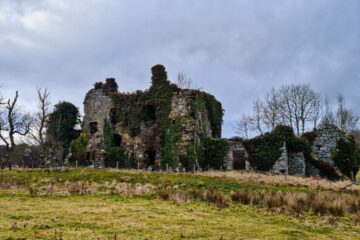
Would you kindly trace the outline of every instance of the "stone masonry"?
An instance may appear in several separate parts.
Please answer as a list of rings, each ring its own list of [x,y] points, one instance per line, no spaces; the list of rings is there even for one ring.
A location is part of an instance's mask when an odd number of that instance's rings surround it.
[[[321,128],[316,131],[317,136],[314,142],[312,147],[313,153],[317,156],[319,160],[332,165],[334,162],[332,158],[331,157],[331,152],[336,146],[337,141],[343,137],[344,135],[341,131],[340,129],[333,125],[328,125]]]
[[[104,163],[105,149],[103,141],[103,130],[104,120],[109,117],[109,111],[112,107],[112,102],[111,98],[103,94],[102,89],[91,89],[87,94],[84,101],[84,112],[85,114],[83,122],[83,129],[88,132],[90,137],[87,148],[88,157],[87,155],[88,160],[92,161],[96,165],[95,167],[103,166]]]
[[[107,83],[96,83],[94,88],[88,92],[84,101],[84,110],[85,114],[83,124],[83,131],[86,131],[90,137],[87,148],[88,160],[95,162],[95,167],[104,166],[104,161],[106,157],[106,152],[104,144],[104,123],[108,120],[114,128],[118,139],[120,139],[119,146],[126,151],[127,154],[133,156],[141,168],[159,168],[164,136],[169,129],[163,131],[163,127],[158,120],[158,116],[164,112],[161,105],[156,105],[159,95],[153,95],[152,89],[153,85],[148,89],[144,91],[138,91],[134,93],[126,93],[118,92],[117,89],[109,93],[106,87]],[[157,65],[152,68],[152,84],[159,82],[165,87],[170,87],[172,92],[170,101],[171,107],[168,117],[171,126],[178,126],[176,131],[180,131],[179,139],[176,144],[177,152],[179,156],[175,161],[179,162],[179,157],[187,154],[190,148],[195,150],[195,147],[200,138],[209,137],[219,138],[221,136],[212,136],[213,130],[209,118],[209,113],[206,107],[200,110],[195,111],[195,101],[204,101],[197,98],[200,95],[212,96],[211,95],[197,90],[187,89],[182,89],[171,83],[167,80],[167,74],[164,67],[160,65]],[[130,116],[133,110],[139,112],[139,114],[127,120],[125,111],[129,111]],[[148,111],[151,116],[147,119],[142,120],[144,111]],[[114,79],[111,78],[109,82],[113,85],[117,85]],[[137,122],[137,125],[129,125],[128,121]],[[146,99],[141,102],[133,99],[141,98]],[[200,102],[201,106],[206,106],[204,102]],[[122,113],[117,109],[124,109]],[[117,116],[122,115],[120,121]],[[125,108],[119,108],[119,104]],[[172,165],[175,168],[181,166]],[[132,132],[135,128],[136,133]]]

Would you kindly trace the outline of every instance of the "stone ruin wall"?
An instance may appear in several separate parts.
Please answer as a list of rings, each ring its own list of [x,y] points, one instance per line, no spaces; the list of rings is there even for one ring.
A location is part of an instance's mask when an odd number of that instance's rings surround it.
[[[289,153],[288,164],[288,173],[289,175],[306,176],[306,163],[305,159],[304,154],[303,152],[299,152],[295,153]]]
[[[277,161],[274,164],[272,168],[269,172],[276,174],[285,174],[301,176],[306,176],[306,167],[307,169],[305,158],[303,152],[292,153],[287,151],[286,145],[285,141],[283,147],[279,150],[281,150],[281,155]],[[230,139],[228,141],[229,147],[229,151],[226,157],[225,161],[225,165],[227,170],[252,170],[251,164],[248,160],[248,155],[244,146],[241,141],[235,141]],[[244,159],[240,167],[236,165],[235,167],[236,163],[234,163],[240,159]]]
[[[200,137],[199,134],[204,134],[208,137],[212,137],[211,129],[211,125],[207,116],[207,112],[202,112],[200,111],[195,114],[194,103],[194,91],[190,90],[181,90],[173,93],[171,105],[171,111],[169,117],[172,121],[176,121],[180,118],[182,122],[181,129],[181,138],[179,143],[180,155],[187,155],[187,149],[192,146],[198,141],[200,141]]]
[[[103,93],[103,89],[91,89],[87,94],[84,103],[84,114],[83,128],[89,135],[89,140],[87,150],[89,160],[93,160],[96,166],[102,166],[103,164],[105,153],[105,148],[103,140],[103,132],[104,120],[109,117],[110,110],[113,106],[111,98],[107,96]]]
[[[106,155],[103,132],[104,124],[105,119],[111,119],[110,113],[114,107],[112,98],[103,92],[103,88],[90,90],[86,96],[84,103],[84,109],[85,115],[84,117],[83,128],[90,136],[88,144],[87,151],[90,155],[88,160],[94,160],[97,166],[102,166]],[[179,142],[180,155],[186,155],[188,148],[194,146],[199,137],[199,133],[211,137],[211,125],[206,112],[199,112],[194,115],[194,101],[195,93],[191,90],[183,90],[174,91],[171,103],[171,111],[168,118],[172,121],[177,121],[181,118],[181,138]],[[140,125],[140,132],[135,136],[131,136],[129,130],[122,127],[122,123],[118,121],[115,125],[115,132],[120,135],[122,141],[121,146],[129,153],[133,153],[140,164],[140,167],[147,167],[146,163],[148,156],[145,154],[148,149],[152,149],[156,151],[155,162],[158,166],[160,163],[160,157],[161,151],[160,140],[160,136],[154,134],[159,126],[153,122],[148,123],[142,122]],[[91,127],[96,126],[96,131],[92,132]]]
[[[248,160],[248,155],[242,142],[238,141],[228,140],[229,150],[225,160],[225,164],[226,170],[251,170],[251,168],[250,164]]]
[[[145,152],[150,148],[154,148],[156,149],[155,145],[157,145],[160,141],[157,136],[153,136],[152,133],[153,133],[152,129],[156,125],[149,126],[145,126],[143,123],[140,127],[140,131],[139,134],[135,136],[131,136],[129,132],[122,128],[121,123],[117,123],[115,128],[117,133],[121,135],[122,141],[122,146],[125,150],[125,151],[129,153],[133,153],[135,158],[139,161],[139,167],[144,167],[147,159]],[[160,151],[156,151],[156,155],[155,158],[158,159],[160,158]],[[151,142],[150,144],[149,139]]]
[[[289,161],[289,155],[286,147],[286,143],[284,141],[283,147],[279,150],[281,150],[281,154],[279,158],[274,164],[271,170],[270,171],[271,173],[280,174],[288,174],[289,165],[288,167]]]
[[[313,144],[312,149],[313,153],[322,161],[329,164],[333,165],[335,163],[334,162],[331,156],[331,151],[336,148],[336,144],[338,140],[339,140],[344,136],[340,129],[333,125],[327,125],[329,126],[325,126],[320,129],[316,131],[317,136]]]
[[[182,127],[181,125],[182,132],[181,137],[179,143],[180,155],[186,155],[188,146],[194,145],[195,141],[195,134],[197,130],[197,122],[195,118],[191,117],[192,110],[193,106],[191,104],[192,100],[192,96],[190,91],[186,91],[182,91],[174,92],[171,103],[171,111],[169,117],[172,121],[176,121],[182,118]]]

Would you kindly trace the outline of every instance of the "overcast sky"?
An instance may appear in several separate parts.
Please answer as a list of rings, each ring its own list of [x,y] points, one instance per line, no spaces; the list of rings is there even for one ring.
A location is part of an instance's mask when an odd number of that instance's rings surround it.
[[[225,110],[224,136],[234,136],[233,124],[244,113],[251,112],[251,103],[274,87],[291,83],[308,83],[323,95],[333,99],[340,93],[344,94],[348,105],[360,114],[360,1],[356,0],[262,0],[195,0],[38,0],[0,0],[0,92],[8,98],[18,89],[23,107],[32,112],[36,105],[35,91],[37,87],[47,88],[52,92],[51,99],[53,105],[61,100],[71,101],[82,110],[83,98],[94,82],[110,77],[116,77],[121,91],[133,91],[149,87],[151,66],[159,63],[166,66],[170,81],[174,79],[178,71],[184,71],[194,80],[195,86],[213,94],[222,102]]]

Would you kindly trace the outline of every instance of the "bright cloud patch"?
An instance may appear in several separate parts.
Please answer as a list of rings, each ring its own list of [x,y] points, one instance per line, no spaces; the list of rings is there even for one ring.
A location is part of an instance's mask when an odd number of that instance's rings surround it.
[[[31,30],[35,30],[45,26],[48,16],[45,12],[39,11],[31,11],[33,12],[26,13],[20,20],[23,25],[27,28]]]

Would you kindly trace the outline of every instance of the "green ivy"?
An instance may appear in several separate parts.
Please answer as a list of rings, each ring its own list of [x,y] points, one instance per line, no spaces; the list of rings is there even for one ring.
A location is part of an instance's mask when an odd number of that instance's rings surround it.
[[[204,114],[208,117],[211,127],[211,133],[212,137],[216,138],[220,138],[222,129],[224,111],[222,107],[221,103],[216,100],[215,97],[207,93],[198,91],[195,91],[195,93],[194,108],[197,115],[199,115],[199,113]]]
[[[171,123],[171,124],[170,128],[166,131],[163,139],[161,143],[162,147],[161,152],[161,167],[164,169],[168,166],[176,169],[179,157],[179,148],[178,144],[180,140],[181,134],[181,130],[182,120],[183,119],[179,118],[175,120],[175,123]]]
[[[258,170],[263,171],[269,171],[281,155],[281,149],[285,140],[287,149],[290,152],[304,152],[305,156],[311,153],[311,149],[308,143],[304,140],[296,137],[294,133],[292,128],[287,126],[277,126],[272,132],[266,133],[262,135],[249,140],[244,141],[245,147],[249,155],[249,160],[252,165]]]
[[[335,165],[337,166],[342,173],[350,178],[356,176],[358,169],[359,171],[360,159],[360,149],[355,140],[354,136],[351,135],[346,138],[339,139],[337,142],[336,147],[332,152],[332,157],[334,160]]]
[[[115,128],[113,127],[107,119],[106,120],[105,118],[103,132],[104,130],[104,143],[106,151],[105,166],[106,167],[116,167],[118,162],[119,163],[119,167],[129,167],[131,163],[129,161],[129,157],[128,153],[124,150],[122,146],[116,146],[114,143]]]
[[[72,161],[78,161],[78,164],[81,166],[87,166],[91,164],[92,163],[86,160],[87,146],[89,138],[89,137],[88,133],[84,131],[83,133],[82,131],[78,138],[74,140],[71,146],[72,157]]]
[[[133,93],[104,92],[112,98],[114,107],[113,112],[113,116],[116,124],[120,124],[122,129],[132,137],[138,136],[140,132],[140,126],[144,124],[152,127],[152,131],[151,136],[154,140],[153,144],[156,149],[160,148],[160,165],[164,168],[168,163],[168,166],[176,167],[180,162],[184,165],[192,164],[197,158],[201,158],[204,153],[195,147],[189,146],[193,150],[189,150],[186,156],[179,156],[179,143],[181,135],[181,121],[176,120],[175,125],[169,117],[173,95],[180,90],[175,84],[171,84],[167,79],[167,74],[164,67],[160,65],[156,65],[152,69],[151,87],[145,91],[137,91]],[[203,116],[201,118],[208,117],[211,129],[200,129],[201,135],[201,141],[193,144],[197,145],[201,145],[202,138],[208,135],[209,130],[211,134],[215,139],[221,137],[221,132],[223,113],[222,105],[212,95],[196,90],[188,90],[190,95],[189,99],[190,103],[190,107],[194,112],[194,117]]]
[[[229,149],[228,143],[226,140],[222,139],[209,138],[205,138],[204,141],[204,160],[201,164],[203,169],[207,169],[210,168],[219,170],[224,167],[224,161]]]
[[[181,155],[180,158],[180,162],[182,166],[182,167],[186,169],[186,171],[190,171],[193,170],[196,163],[196,155],[195,151],[193,147],[189,147],[187,150],[187,151],[186,155]]]

